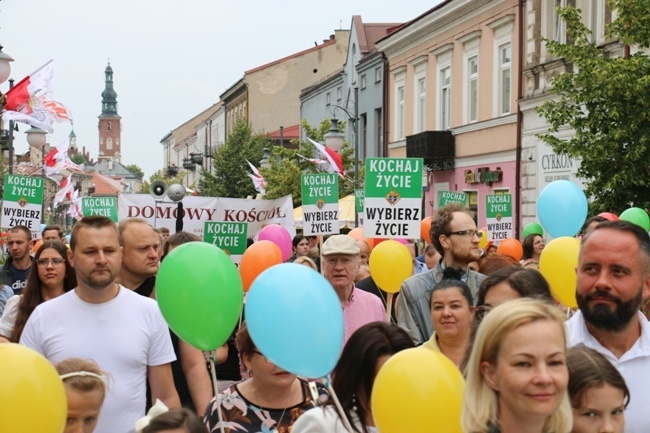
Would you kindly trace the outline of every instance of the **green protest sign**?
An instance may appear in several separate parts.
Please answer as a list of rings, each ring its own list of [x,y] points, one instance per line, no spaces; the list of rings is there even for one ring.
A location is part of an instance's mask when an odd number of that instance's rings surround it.
[[[303,222],[303,234],[307,236],[316,235],[337,234],[341,231],[338,216],[339,207],[338,204],[338,176],[333,173],[326,173],[322,174],[302,174],[301,179]]]
[[[463,206],[467,206],[468,195],[464,193],[453,192],[447,191],[441,191],[439,206],[442,207],[448,204],[453,204],[455,203],[460,204]]]
[[[356,212],[359,213],[363,213],[364,211],[365,190],[361,189],[357,189],[355,190],[355,194]]]
[[[117,197],[83,197],[82,202],[82,212],[84,217],[87,216],[98,215],[105,216],[118,223],[118,218]]]
[[[486,195],[486,224],[489,240],[502,240],[514,237],[513,236],[512,205],[512,198],[511,194],[502,194],[498,195]]]
[[[210,243],[220,248],[229,255],[235,263],[239,263],[247,245],[247,223],[231,222],[218,222],[206,221],[204,225],[203,238],[205,242]]]
[[[9,228],[21,225],[28,227],[34,233],[39,233],[40,227],[43,199],[44,179],[39,177],[34,177],[6,174],[4,180],[4,193],[3,198],[2,227]]]
[[[422,158],[367,158],[365,172],[365,193],[363,235],[367,238],[391,238],[418,239],[420,235],[420,229],[422,198],[422,184],[423,162]]]

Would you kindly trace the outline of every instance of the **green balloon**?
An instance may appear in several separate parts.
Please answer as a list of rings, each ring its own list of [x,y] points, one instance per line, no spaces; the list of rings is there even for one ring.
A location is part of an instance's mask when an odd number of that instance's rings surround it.
[[[633,207],[624,211],[619,217],[620,220],[624,220],[637,225],[643,228],[646,232],[650,230],[650,218],[645,210],[637,207]]]
[[[169,326],[182,340],[203,351],[215,350],[228,340],[239,319],[243,303],[243,286],[238,270],[228,255],[216,246],[202,242],[191,242],[176,247],[162,262],[156,278],[156,298],[163,316]]]
[[[527,224],[526,225],[523,230],[522,235],[522,240],[526,238],[528,235],[533,234],[537,234],[543,237],[544,231],[540,224],[535,222],[532,222]]]

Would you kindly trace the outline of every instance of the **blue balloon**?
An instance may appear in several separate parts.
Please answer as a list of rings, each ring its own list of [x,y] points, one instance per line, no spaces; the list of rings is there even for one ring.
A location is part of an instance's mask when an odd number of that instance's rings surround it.
[[[567,180],[558,180],[547,185],[542,191],[538,198],[537,205],[537,211],[540,222],[546,231],[555,238],[565,236],[573,236],[577,234],[587,218],[588,204],[586,196],[579,186]]]
[[[342,308],[339,299],[330,283],[316,271],[303,265],[288,263],[273,266],[262,273],[256,278],[248,292],[245,307],[245,314],[248,331],[255,345],[272,363],[289,372],[309,378],[319,378],[328,375],[336,365],[342,348],[344,336],[344,324]]]
[[[40,226],[40,231],[42,232],[45,228],[46,226],[47,228],[47,225],[43,223],[41,223]]]
[[[68,243],[69,243],[71,238],[71,234],[67,234],[66,236],[65,234],[65,238]]]

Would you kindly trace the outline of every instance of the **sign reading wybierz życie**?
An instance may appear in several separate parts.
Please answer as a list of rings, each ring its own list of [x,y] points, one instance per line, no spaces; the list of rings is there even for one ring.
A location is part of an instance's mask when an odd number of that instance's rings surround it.
[[[220,248],[230,256],[234,263],[240,263],[241,257],[246,250],[247,242],[247,223],[231,222],[218,222],[206,221],[204,227],[203,236],[203,240]]]
[[[82,212],[84,217],[86,216],[99,215],[109,217],[113,222],[118,222],[118,218],[117,197],[83,197],[82,202]]]
[[[391,238],[418,239],[420,235],[422,196],[422,182],[423,162],[422,158],[367,158],[365,172],[365,192],[364,213],[363,236],[367,238]]]
[[[339,211],[338,198],[339,194],[338,189],[338,178],[336,174],[330,173],[324,174],[304,174],[301,176],[303,220],[303,234],[307,236],[316,235],[338,234],[340,231],[340,226],[338,216]]]
[[[44,179],[39,177],[32,177],[6,174],[4,181],[4,186],[3,207],[1,225],[5,228],[9,228],[21,225],[25,226],[35,233],[39,232],[40,227],[43,197]]]
[[[512,201],[510,193],[499,195],[486,195],[486,224],[489,240],[494,240],[498,241],[513,237],[512,218]]]

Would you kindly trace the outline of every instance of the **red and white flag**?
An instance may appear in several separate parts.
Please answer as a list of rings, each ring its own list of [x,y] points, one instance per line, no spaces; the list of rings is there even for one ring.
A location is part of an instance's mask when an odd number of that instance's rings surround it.
[[[50,97],[53,74],[53,61],[51,60],[36,71],[19,82],[6,93],[6,101],[3,112],[3,120],[8,121],[12,120],[28,124],[53,133],[52,122],[68,121],[72,124],[72,115],[63,105]]]
[[[340,154],[332,149],[324,146],[308,137],[307,138],[318,150],[327,160],[329,164],[323,169],[330,173],[337,173],[341,178],[345,178],[345,172],[342,158]]]
[[[246,160],[254,174],[248,173],[247,174],[253,182],[255,190],[263,196],[266,194],[266,182],[264,178],[261,174],[258,168],[256,168],[253,164]]]
[[[54,174],[60,173],[65,169],[72,169],[82,171],[82,167],[71,160],[68,155],[69,142],[67,138],[65,141],[61,143],[49,152],[44,158],[46,176],[51,179]]]
[[[312,163],[312,164],[316,165],[317,169],[325,171],[329,167],[329,163],[327,160],[312,158],[308,158],[300,154],[296,154],[302,159]]]
[[[83,218],[82,205],[82,199],[79,195],[79,190],[74,190],[71,198],[70,205],[68,209],[67,214],[71,215],[74,219],[80,220]]]
[[[53,207],[56,208],[59,203],[66,201],[71,201],[74,191],[74,185],[72,181],[72,177],[71,175],[64,179],[63,179],[60,185],[60,188],[55,195],[53,203]]]

